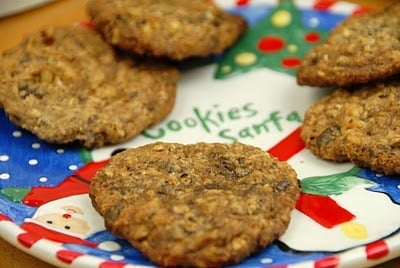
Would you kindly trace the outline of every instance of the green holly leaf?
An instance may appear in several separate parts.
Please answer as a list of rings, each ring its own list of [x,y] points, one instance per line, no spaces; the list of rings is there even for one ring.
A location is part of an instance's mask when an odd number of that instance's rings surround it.
[[[9,188],[4,188],[0,190],[0,195],[9,200],[16,203],[21,203],[21,202],[26,195],[28,194],[31,189],[30,188],[20,187],[7,187]]]
[[[350,170],[346,172],[342,173],[335,174],[327,176],[323,176],[309,177],[301,180],[301,187],[303,192],[306,193],[326,196],[331,195],[339,195],[358,185],[371,185],[375,184],[374,182],[366,179],[362,179],[356,176],[360,169],[361,168],[355,167]]]

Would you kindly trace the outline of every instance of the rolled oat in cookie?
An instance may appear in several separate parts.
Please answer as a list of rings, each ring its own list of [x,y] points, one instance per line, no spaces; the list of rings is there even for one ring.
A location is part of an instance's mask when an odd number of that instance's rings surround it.
[[[104,218],[107,229],[112,233],[126,239],[151,260],[163,266],[204,267],[216,267],[239,262],[254,252],[263,248],[281,235],[287,228],[290,218],[290,213],[294,207],[300,192],[296,172],[286,163],[280,162],[261,149],[239,143],[230,144],[210,143],[184,144],[158,142],[124,151],[112,157],[109,163],[96,173],[90,188],[90,197],[94,206]]]
[[[400,72],[400,2],[378,12],[352,16],[348,18],[334,29],[328,37],[326,42],[312,49],[303,59],[297,71],[297,81],[300,85],[321,86],[338,86],[342,87],[357,84],[366,83],[374,80],[391,76]]]
[[[30,35],[15,47],[4,52],[1,59],[0,86],[0,102],[11,121],[25,129],[29,130],[40,138],[49,142],[63,144],[77,141],[87,147],[92,148],[121,142],[132,137],[151,125],[163,119],[174,108],[177,81],[180,75],[175,68],[153,62],[146,62],[118,55],[110,45],[104,41],[98,33],[90,29],[77,26],[66,26],[64,27],[46,27]]]
[[[243,34],[247,27],[246,21],[240,16],[228,13],[222,10],[210,1],[198,0],[111,0],[90,0],[87,5],[88,13],[92,20],[95,28],[100,32],[109,43],[118,47],[136,54],[170,58],[174,60],[180,60],[192,57],[203,57],[222,52],[229,47]]]
[[[375,171],[387,174],[400,174],[400,76],[398,75],[384,81],[380,81],[359,86],[350,89],[338,89],[331,95],[324,98],[310,107],[306,112],[302,129],[302,136],[308,148],[317,155],[325,159],[341,162],[350,161],[360,166],[370,168]]]

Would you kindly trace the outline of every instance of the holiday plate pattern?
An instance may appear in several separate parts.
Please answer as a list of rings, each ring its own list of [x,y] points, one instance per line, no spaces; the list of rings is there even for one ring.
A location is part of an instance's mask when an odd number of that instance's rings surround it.
[[[172,113],[162,122],[144,131],[138,136],[122,144],[89,151],[78,146],[61,146],[48,144],[10,122],[0,109],[0,235],[10,243],[34,256],[61,267],[152,267],[156,266],[125,241],[115,237],[106,231],[101,216],[92,208],[88,194],[90,182],[95,172],[104,165],[113,153],[125,148],[134,147],[156,141],[191,143],[200,141],[211,142],[230,142],[238,141],[260,147],[293,166],[299,176],[302,190],[287,231],[273,244],[246,259],[234,267],[344,267],[369,266],[400,256],[400,178],[385,176],[347,163],[339,164],[321,160],[307,150],[299,135],[303,114],[310,105],[331,91],[331,90],[297,86],[294,75],[301,59],[308,50],[325,39],[330,30],[346,17],[369,11],[357,5],[338,1],[321,1],[223,0],[215,1],[230,12],[241,14],[248,20],[249,29],[235,45],[224,53],[207,59],[181,63],[182,78],[178,86],[176,105]]]

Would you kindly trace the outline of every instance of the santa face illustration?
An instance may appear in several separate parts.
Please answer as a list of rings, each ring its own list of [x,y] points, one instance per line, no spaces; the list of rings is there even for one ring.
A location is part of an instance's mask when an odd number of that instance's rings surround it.
[[[39,206],[34,214],[31,218],[27,218],[22,226],[25,229],[30,229],[34,228],[35,230],[46,229],[52,232],[53,236],[58,236],[55,234],[59,233],[58,238],[61,242],[70,242],[68,241],[63,241],[67,236],[79,239],[84,239],[92,235],[97,232],[105,230],[103,218],[95,211],[90,202],[88,194],[80,194],[66,197],[51,201]]]
[[[89,224],[87,220],[75,216],[78,215],[85,215],[82,209],[78,207],[74,206],[68,206],[70,205],[60,208],[66,212],[64,213],[51,213],[35,218],[36,221],[50,228],[54,228],[60,231],[64,231],[72,232],[76,234],[83,235],[87,233],[90,229]]]

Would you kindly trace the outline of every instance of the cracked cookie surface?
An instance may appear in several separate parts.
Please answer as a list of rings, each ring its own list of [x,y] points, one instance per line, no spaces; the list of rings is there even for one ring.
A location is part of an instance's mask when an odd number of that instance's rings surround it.
[[[231,45],[243,34],[247,27],[246,21],[241,17],[224,11],[209,1],[199,0],[167,0],[90,0],[86,6],[95,28],[100,32],[109,43],[118,47],[136,54],[170,58],[174,60],[180,60],[192,57],[204,57],[220,53]]]
[[[286,229],[290,219],[290,212],[294,207],[300,191],[296,173],[287,163],[281,162],[261,149],[239,143],[229,144],[211,143],[183,144],[159,142],[127,150],[112,157],[110,161],[104,168],[97,172],[90,188],[90,196],[94,206],[104,218],[108,230],[115,235],[125,238],[133,245],[153,261],[163,266],[200,267],[216,267],[239,262],[252,253],[263,248],[281,235]]]
[[[311,106],[306,112],[302,129],[302,136],[308,148],[317,155],[325,159],[341,162],[350,161],[362,167],[368,167],[375,171],[387,174],[400,174],[400,77],[396,76],[386,81],[380,81],[359,86],[350,89],[339,89]]]
[[[319,87],[334,86],[346,86],[364,83],[378,79],[388,77],[395,74],[400,73],[400,4],[395,4],[375,13],[369,13],[350,17],[336,27],[327,38],[326,42],[312,49],[303,59],[297,71],[297,81],[300,85],[321,86]]]
[[[46,27],[30,35],[15,47],[4,52],[2,56],[0,78],[0,104],[12,122],[30,131],[42,139],[52,143],[68,143],[76,141],[90,148],[121,142],[139,133],[148,126],[159,121],[169,114],[174,107],[177,82],[179,78],[179,72],[171,67],[155,63],[138,61],[134,59],[118,55],[109,44],[102,40],[101,36],[93,30],[78,26],[67,26],[63,27]]]

